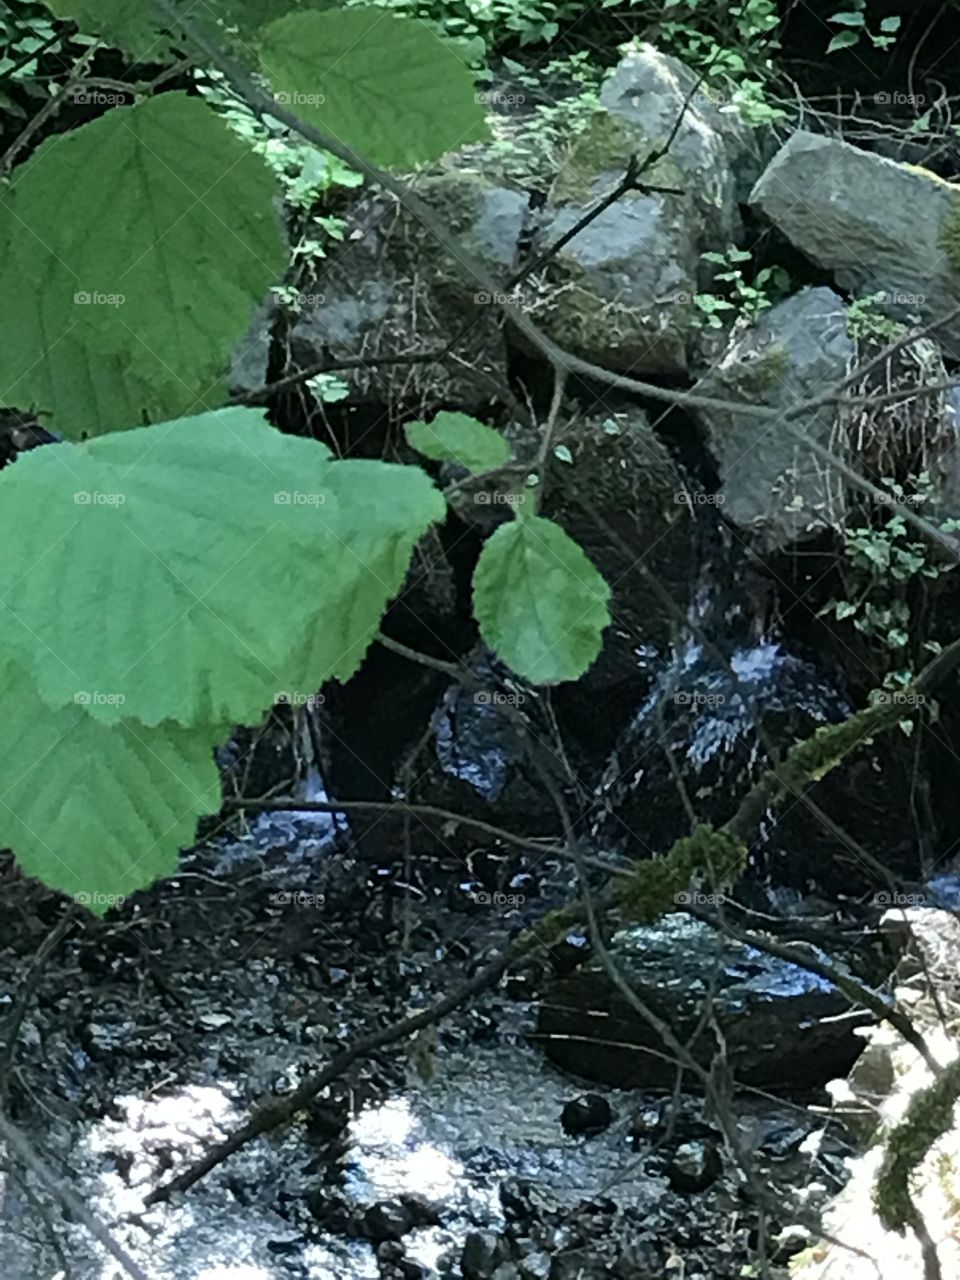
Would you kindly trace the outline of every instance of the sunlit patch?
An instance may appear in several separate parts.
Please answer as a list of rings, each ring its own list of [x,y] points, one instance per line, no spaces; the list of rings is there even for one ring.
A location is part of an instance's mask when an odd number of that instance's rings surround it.
[[[408,1193],[436,1200],[452,1197],[465,1176],[464,1166],[446,1152],[423,1137],[421,1124],[415,1116],[407,1099],[397,1098],[363,1111],[351,1124],[351,1174],[354,1184],[351,1189],[356,1195],[374,1199]]]

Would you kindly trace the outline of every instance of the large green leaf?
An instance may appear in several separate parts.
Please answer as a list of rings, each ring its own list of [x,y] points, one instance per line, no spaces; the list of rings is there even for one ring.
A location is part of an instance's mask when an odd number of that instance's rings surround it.
[[[501,526],[485,543],[474,574],[473,585],[474,610],[485,643],[513,670],[534,684],[552,684],[576,679],[588,669],[600,651],[603,629],[609,624],[609,587],[580,547],[557,524],[540,516],[515,520]]]
[[[510,447],[501,434],[492,428],[465,414],[454,412],[442,411],[429,423],[418,421],[407,424],[406,435],[411,447],[432,460],[455,462],[476,474],[502,467],[511,456]]]
[[[421,21],[391,15],[378,7],[293,14],[272,23],[261,33],[261,64],[279,102],[378,164],[388,168],[409,168],[488,135],[483,108],[475,99],[472,75],[459,57]]]
[[[80,705],[53,710],[42,702],[23,670],[12,664],[0,671],[0,716],[5,730],[0,737],[0,843],[13,848],[25,872],[71,895],[98,914],[103,914],[119,895],[126,895],[176,871],[179,847],[193,843],[198,816],[219,809],[220,785],[212,749],[224,731],[188,729],[165,725],[150,729],[131,721],[108,727],[99,723]]]
[[[331,675],[346,678],[356,670],[377,628],[383,609],[400,588],[416,540],[445,510],[442,497],[422,470],[372,461],[332,462],[323,445],[273,431],[258,410],[235,408],[75,444],[53,445],[28,453],[0,475],[0,600],[4,603],[2,642],[27,667],[44,700],[57,707],[83,698],[91,716],[107,724],[127,717],[154,726],[170,719],[186,725],[256,722],[280,691],[312,692]]]
[[[201,101],[172,92],[132,107],[115,108],[89,125],[48,140],[16,171],[0,208],[0,403],[33,403],[62,430],[94,434],[131,423],[113,414],[129,398],[152,416],[168,416],[206,405],[266,288],[282,276],[285,260],[283,237],[273,205],[274,184],[267,168]],[[88,376],[75,381],[78,366]]]
[[[168,19],[148,0],[43,0],[57,17],[72,19],[83,32],[99,36],[107,43],[125,50],[143,62],[159,62],[168,59],[172,48],[182,47],[183,37],[175,32],[171,37]],[[266,23],[293,9],[301,0],[204,0],[198,5],[195,0],[176,0],[177,6],[195,24],[204,24],[214,29],[218,25],[238,28],[242,35],[251,36]]]

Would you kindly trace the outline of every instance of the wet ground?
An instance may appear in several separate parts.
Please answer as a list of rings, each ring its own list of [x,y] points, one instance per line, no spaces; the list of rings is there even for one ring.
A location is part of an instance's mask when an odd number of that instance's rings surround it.
[[[310,1119],[243,1149],[179,1200],[142,1212],[145,1194],[243,1120],[264,1091],[288,1089],[365,1031],[401,1017],[459,984],[525,922],[568,895],[567,868],[543,862],[520,882],[526,892],[479,897],[463,865],[366,869],[328,847],[329,823],[281,814],[263,818],[247,837],[210,843],[186,858],[183,874],[100,922],[83,917],[46,964],[20,1032],[9,1088],[9,1114],[150,1275],[161,1280],[271,1280],[275,1277],[491,1277],[499,1280],[738,1276],[751,1257],[757,1218],[697,1100],[685,1098],[669,1127],[663,1094],[586,1085],[548,1065],[532,1035],[540,968],[516,974],[411,1044],[394,1045],[353,1068],[316,1106]],[[738,1102],[744,1137],[789,1226],[793,1188],[813,1206],[842,1179],[842,1138],[803,1106],[753,1091]],[[7,1280],[113,1280],[118,1266],[31,1181],[30,1197],[9,1171],[0,1176],[0,1274]],[[0,1014],[9,1011],[34,955],[62,909],[55,896],[13,878],[3,887]],[[587,1091],[610,1103],[610,1124],[590,1136],[564,1132],[563,1108]],[[702,1189],[691,1190],[690,1171],[717,1152],[719,1170]]]

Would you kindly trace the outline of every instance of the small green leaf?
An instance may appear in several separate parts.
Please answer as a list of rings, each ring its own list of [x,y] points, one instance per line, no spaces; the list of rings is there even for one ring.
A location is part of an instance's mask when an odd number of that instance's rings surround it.
[[[474,608],[484,642],[515,672],[536,684],[553,684],[576,679],[588,669],[600,652],[603,630],[609,623],[610,589],[578,544],[551,520],[535,516],[503,525],[486,541],[472,580]]]
[[[844,31],[834,36],[828,44],[826,52],[829,53],[841,50],[857,44],[859,39],[859,33],[852,31]]]
[[[857,605],[849,601],[837,601],[835,607],[835,615],[838,620],[843,620],[852,616],[857,612]]]
[[[883,18],[880,23],[880,31],[887,33],[895,33],[901,28],[902,18],[898,15],[894,15]]]
[[[859,12],[840,12],[831,16],[830,21],[834,23],[851,27],[863,27],[865,24],[865,18],[863,13]]]
[[[376,7],[290,14],[269,25],[262,34],[261,65],[279,103],[377,163],[389,168],[410,168],[488,136],[483,105],[477,100],[471,73],[454,51],[421,21],[396,16]]]
[[[502,467],[511,457],[510,447],[503,436],[492,428],[463,413],[442,411],[429,423],[418,421],[406,425],[406,436],[411,447],[432,460],[456,463],[476,474]]]

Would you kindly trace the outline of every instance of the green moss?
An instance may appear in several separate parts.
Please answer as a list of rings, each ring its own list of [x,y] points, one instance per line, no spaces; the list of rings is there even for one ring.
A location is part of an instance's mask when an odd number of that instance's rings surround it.
[[[614,115],[603,112],[593,120],[571,148],[557,175],[552,195],[558,203],[582,203],[597,193],[594,188],[599,178],[607,177],[603,187],[610,185],[624,173],[633,155],[639,153],[640,160],[649,146],[636,129],[628,127]],[[643,178],[653,185],[680,188],[685,184],[685,178],[670,156],[664,156]]]
[[[960,1058],[948,1066],[929,1088],[913,1097],[903,1119],[889,1135],[887,1149],[874,1189],[874,1202],[880,1220],[887,1229],[903,1233],[915,1220],[917,1214],[910,1195],[909,1179],[936,1141],[952,1127],[955,1106],[960,1095]]]
[[[787,351],[780,343],[774,343],[757,357],[737,365],[731,381],[735,383],[735,390],[744,398],[753,401],[778,390],[790,371],[790,359]]]
[[[712,885],[726,884],[739,877],[747,864],[747,847],[724,830],[716,830],[709,824],[699,824],[691,836],[677,840],[665,856],[636,862],[630,875],[622,880],[618,886],[620,901],[630,921],[636,923],[650,923],[677,907],[677,895],[687,892],[693,878],[703,874]]]
[[[960,195],[952,203],[952,209],[941,225],[938,241],[940,246],[947,256],[954,270],[960,272]]]

